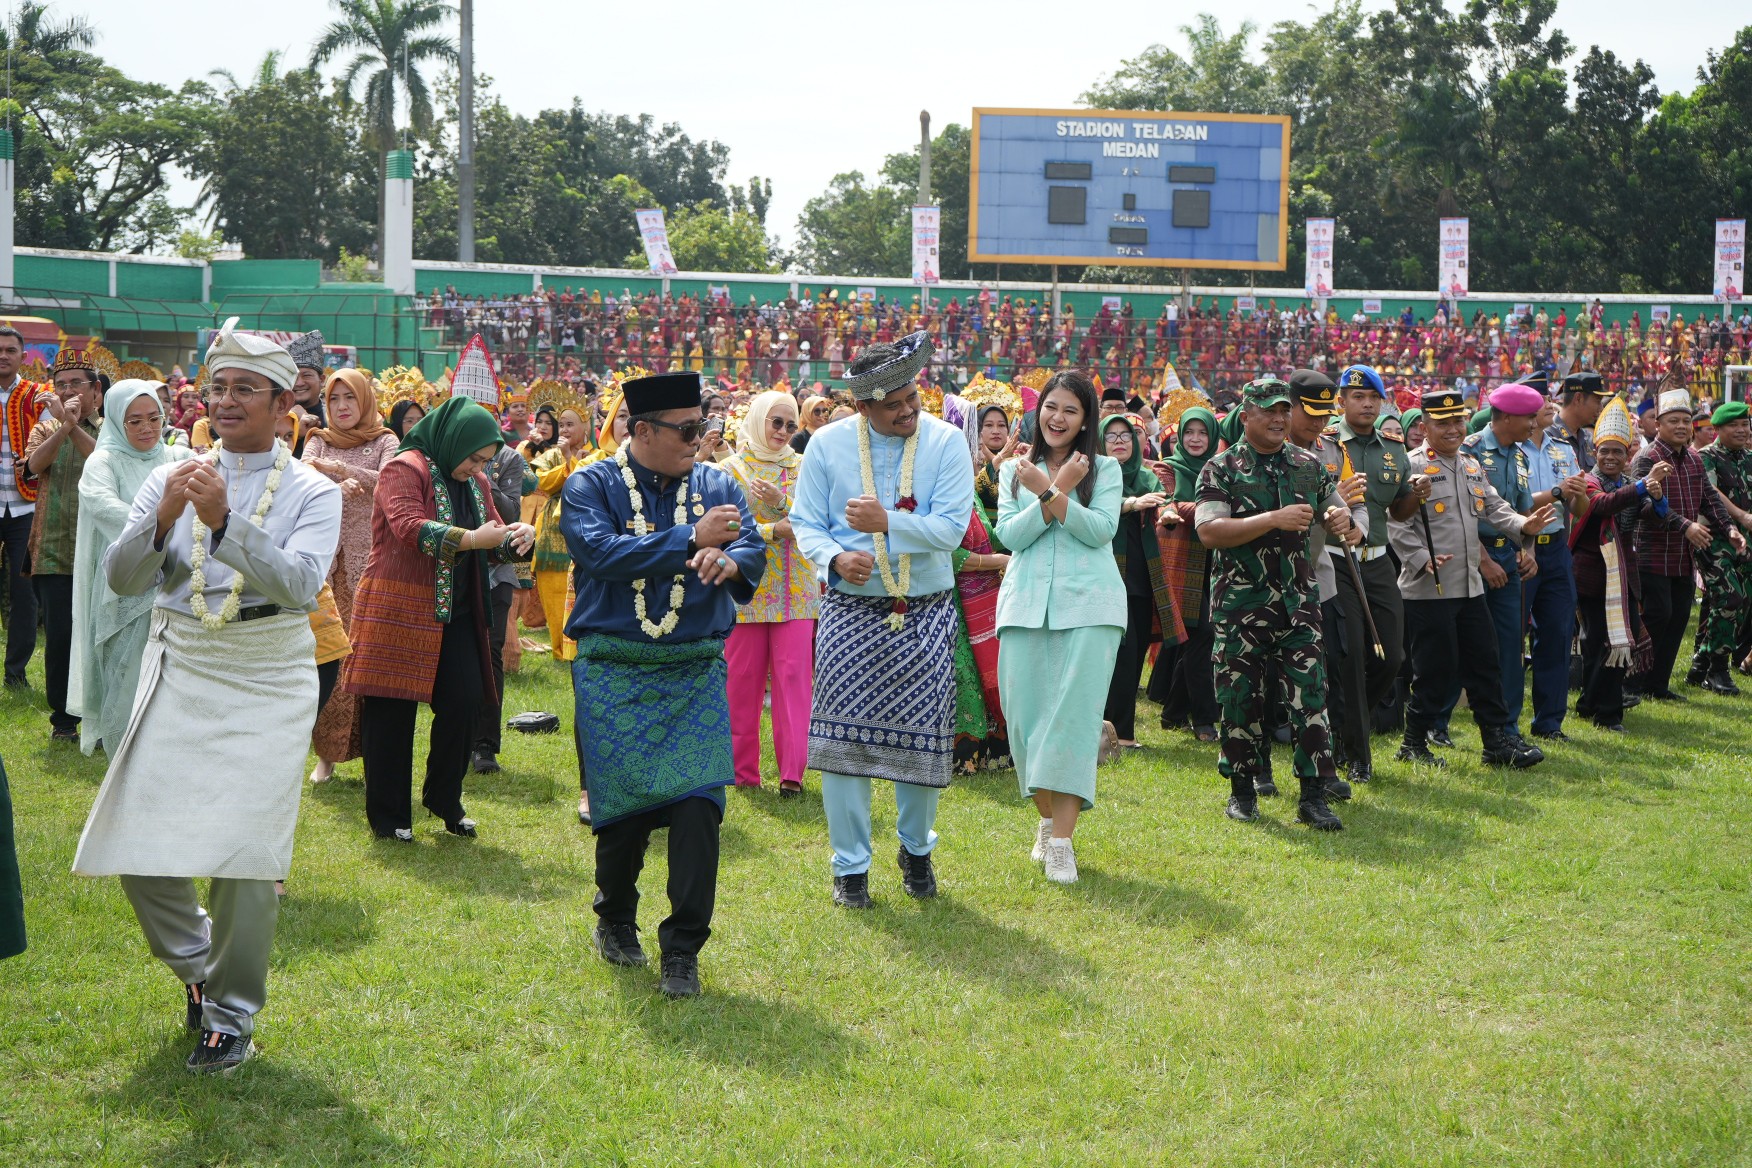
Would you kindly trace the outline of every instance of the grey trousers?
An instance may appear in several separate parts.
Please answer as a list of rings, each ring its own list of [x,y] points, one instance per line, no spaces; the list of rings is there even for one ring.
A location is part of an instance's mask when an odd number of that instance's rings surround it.
[[[185,985],[205,982],[204,1029],[247,1037],[253,1033],[253,1017],[265,1005],[267,974],[277,919],[278,901],[273,880],[212,878],[209,895],[212,917],[200,906],[193,877],[120,876],[120,880],[154,956],[164,962]]]

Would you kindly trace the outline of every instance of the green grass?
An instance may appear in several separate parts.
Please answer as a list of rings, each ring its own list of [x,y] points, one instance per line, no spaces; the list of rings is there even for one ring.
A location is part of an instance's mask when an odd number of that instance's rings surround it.
[[[1050,887],[1028,858],[1033,818],[1007,773],[957,783],[941,804],[940,899],[920,905],[902,895],[893,865],[893,800],[878,795],[874,912],[851,915],[831,908],[825,827],[813,777],[804,800],[733,792],[726,821],[716,934],[703,955],[704,999],[670,1004],[654,994],[655,972],[611,970],[590,951],[592,846],[573,816],[576,786],[568,736],[508,737],[504,773],[468,783],[480,840],[452,839],[426,819],[412,848],[369,839],[357,762],[306,796],[257,1060],[226,1081],[187,1077],[180,987],[148,952],[115,881],[74,878],[68,866],[103,765],[49,744],[40,693],[3,698],[0,738],[16,801],[32,948],[0,966],[0,1164],[971,1164],[1720,1164],[1752,1161],[1748,735],[1748,698],[1633,710],[1628,738],[1581,727],[1532,772],[1485,771],[1464,711],[1447,772],[1411,773],[1378,742],[1378,779],[1341,810],[1347,831],[1318,836],[1293,823],[1293,800],[1263,801],[1258,825],[1226,821],[1212,750],[1178,734],[1146,733],[1148,749],[1103,772],[1099,803],[1079,831],[1080,884]],[[564,673],[533,654],[510,686],[509,710],[570,708]],[[647,943],[665,912],[661,845],[645,871]]]

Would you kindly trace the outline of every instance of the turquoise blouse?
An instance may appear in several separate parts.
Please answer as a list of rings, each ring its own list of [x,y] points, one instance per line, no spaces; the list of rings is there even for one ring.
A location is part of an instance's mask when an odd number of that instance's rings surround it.
[[[1013,556],[1000,588],[997,609],[997,627],[1062,630],[1090,626],[1113,626],[1123,630],[1127,622],[1126,595],[1112,547],[1118,526],[1123,495],[1122,470],[1115,460],[1102,454],[1094,459],[1095,488],[1089,505],[1084,507],[1070,491],[1065,521],[1045,520],[1034,492],[1014,486],[1019,459],[1007,461],[1001,470],[996,534]]]

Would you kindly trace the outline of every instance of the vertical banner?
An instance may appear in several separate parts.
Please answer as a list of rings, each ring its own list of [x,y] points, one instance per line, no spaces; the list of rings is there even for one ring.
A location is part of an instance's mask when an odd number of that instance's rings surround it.
[[[1717,302],[1739,301],[1743,298],[1745,287],[1744,275],[1746,252],[1746,219],[1717,219],[1716,223],[1713,295]]]
[[[936,206],[913,206],[912,211],[913,233],[912,262],[912,282],[916,285],[934,285],[940,282],[940,257],[939,253],[940,219],[940,208]]]
[[[1440,240],[1438,289],[1441,296],[1458,299],[1469,295],[1469,220],[1465,218],[1442,218],[1440,222]]]
[[[637,209],[635,213],[639,230],[643,240],[648,259],[650,271],[666,276],[676,274],[678,270],[670,250],[663,209]]]
[[[1323,301],[1333,294],[1333,254],[1335,230],[1335,220],[1331,218],[1311,218],[1306,221],[1305,240],[1305,283],[1304,294],[1306,298]]]

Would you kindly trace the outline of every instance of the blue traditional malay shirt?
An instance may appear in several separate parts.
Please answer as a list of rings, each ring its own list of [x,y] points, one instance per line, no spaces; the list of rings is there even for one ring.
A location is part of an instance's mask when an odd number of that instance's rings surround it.
[[[674,511],[681,480],[660,481],[657,474],[628,459],[638,485],[649,532],[644,538],[634,535],[630,493],[612,457],[580,469],[568,477],[561,492],[560,526],[574,565],[575,603],[564,633],[575,641],[597,633],[637,642],[650,641],[635,614],[632,580],[644,579],[648,620],[659,623],[668,612],[672,577],[686,572],[685,592],[679,624],[661,643],[675,643],[728,636],[734,626],[737,605],[750,602],[766,566],[766,546],[754,521],[745,493],[735,479],[714,465],[695,465],[688,478],[688,525],[676,525]],[[720,550],[736,561],[741,576],[724,584],[706,585],[686,567],[693,524],[714,506],[735,504],[742,515],[740,535]]]
[[[965,539],[975,500],[972,460],[963,431],[928,414],[920,415],[912,487],[915,507],[909,510],[899,507],[904,438],[869,432],[875,496],[889,513],[888,551],[898,576],[900,554],[911,554],[910,595],[925,596],[954,587],[953,553]],[[852,529],[845,520],[845,504],[865,493],[861,483],[857,418],[833,423],[816,431],[803,458],[791,520],[799,548],[831,587],[847,594],[874,597],[887,595],[879,571],[861,586],[848,583],[832,567],[833,558],[847,551],[874,553],[873,535]]]

